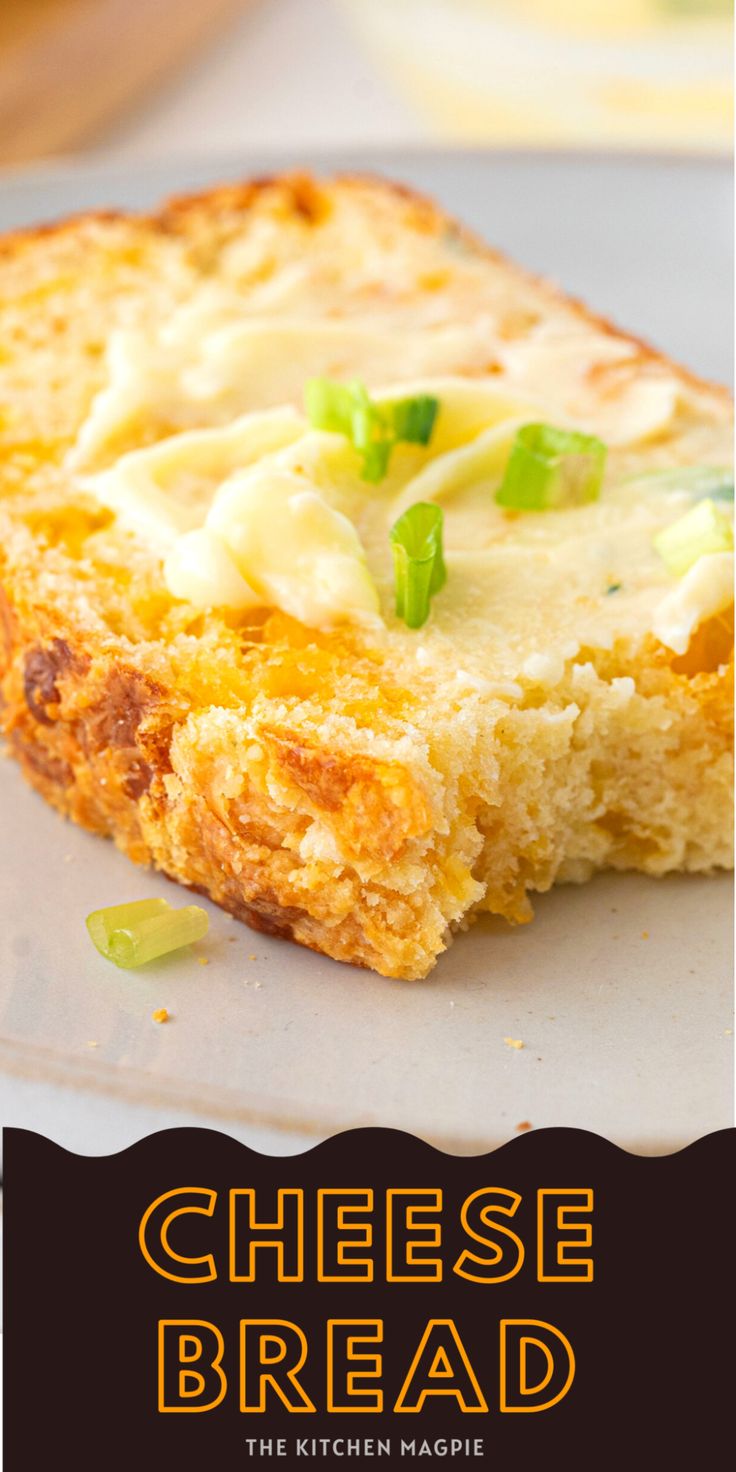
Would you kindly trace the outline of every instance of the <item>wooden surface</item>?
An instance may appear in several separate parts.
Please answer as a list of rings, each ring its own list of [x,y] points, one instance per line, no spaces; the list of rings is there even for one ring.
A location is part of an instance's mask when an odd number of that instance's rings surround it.
[[[22,162],[97,142],[107,124],[133,110],[138,99],[162,84],[184,63],[196,64],[198,54],[232,16],[254,0],[2,0],[0,7],[0,163]]]

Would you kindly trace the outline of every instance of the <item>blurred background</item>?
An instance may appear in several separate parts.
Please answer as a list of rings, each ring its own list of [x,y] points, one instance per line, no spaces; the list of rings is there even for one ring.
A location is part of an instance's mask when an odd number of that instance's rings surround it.
[[[635,149],[723,155],[730,150],[732,133],[731,0],[0,0],[0,163],[17,164],[65,154],[102,152],[122,158],[249,149],[400,146],[453,142],[514,146]]]

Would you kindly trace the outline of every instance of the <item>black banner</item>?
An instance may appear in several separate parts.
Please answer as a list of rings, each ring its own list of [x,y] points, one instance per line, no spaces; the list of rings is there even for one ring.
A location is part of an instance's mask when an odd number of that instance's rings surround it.
[[[728,1348],[734,1293],[734,1131],[721,1131],[670,1157],[635,1157],[584,1131],[553,1129],[527,1134],[484,1156],[448,1156],[405,1134],[379,1129],[353,1130],[295,1157],[266,1158],[214,1130],[182,1129],[162,1132],[110,1157],[79,1157],[29,1131],[5,1131],[5,1395],[7,1472],[56,1466],[194,1469],[318,1463],[397,1466],[439,1460],[489,1467],[597,1466],[617,1456],[619,1466],[717,1466],[730,1431],[733,1357]]]

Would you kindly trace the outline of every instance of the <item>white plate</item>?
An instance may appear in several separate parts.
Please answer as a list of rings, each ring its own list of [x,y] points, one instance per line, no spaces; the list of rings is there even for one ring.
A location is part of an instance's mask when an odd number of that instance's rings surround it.
[[[212,1123],[264,1148],[288,1149],[341,1128],[370,1123],[399,1127],[462,1152],[489,1148],[514,1135],[520,1125],[571,1125],[593,1130],[634,1151],[668,1151],[731,1122],[731,883],[726,876],[649,881],[637,876],[604,876],[584,888],[563,888],[536,901],[536,922],[520,930],[491,921],[458,938],[427,983],[393,983],[248,931],[211,906],[212,934],[197,951],[129,974],[115,970],[94,952],[84,930],[84,915],[100,905],[178,891],[168,881],[135,869],[108,844],[65,824],[29,789],[9,762],[0,769],[6,874],[0,930],[0,1100],[3,1122],[41,1129],[72,1148],[92,1151],[116,1148],[152,1128],[178,1121]],[[726,375],[731,351],[724,328],[730,285],[729,172],[718,164],[636,159],[447,154],[376,157],[357,161],[429,189],[494,241],[704,373]],[[5,179],[0,217],[9,226],[95,205],[148,205],[164,192],[280,166],[261,158],[119,170],[38,171]],[[156,1026],[150,1014],[165,1005],[172,1021]],[[311,160],[331,168],[338,159]]]

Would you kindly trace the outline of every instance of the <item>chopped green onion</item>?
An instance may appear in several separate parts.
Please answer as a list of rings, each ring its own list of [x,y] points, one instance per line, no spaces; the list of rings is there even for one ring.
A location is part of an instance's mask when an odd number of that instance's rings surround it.
[[[561,509],[597,500],[600,494],[607,452],[605,444],[595,436],[556,428],[546,423],[524,425],[517,431],[501,485],[496,494],[496,502],[503,507],[521,510]]]
[[[305,390],[305,406],[308,419],[313,426],[330,432],[341,433],[357,444],[361,440],[365,441],[369,426],[370,400],[364,387],[357,381],[343,385],[324,378],[313,378],[307,382]]]
[[[377,440],[370,443],[362,450],[363,460],[361,475],[363,480],[375,484],[380,483],[386,476],[394,441],[386,440]]]
[[[208,915],[201,907],[190,905],[176,911],[163,899],[152,899],[100,909],[89,915],[86,922],[89,935],[100,953],[120,967],[127,968],[136,967],[204,937],[209,929]]]
[[[447,577],[442,545],[443,511],[437,504],[417,502],[403,513],[391,529],[390,538],[394,562],[396,602],[396,614],[412,629],[421,627],[427,621],[431,597],[443,587]]]
[[[306,382],[305,405],[307,416],[313,427],[344,435],[363,457],[361,474],[363,479],[375,483],[385,478],[393,448],[400,441],[425,445],[429,443],[439,408],[439,400],[429,395],[423,394],[379,405],[371,399],[364,385],[358,380],[343,385],[324,378],[315,378]]]
[[[732,521],[728,513],[711,498],[703,498],[693,508],[654,538],[654,546],[662,558],[669,571],[678,576],[682,576],[705,554],[731,551],[734,547],[734,534]]]
[[[101,953],[107,955],[111,934],[116,925],[133,925],[168,911],[169,907],[164,899],[150,899],[95,911],[88,916],[86,922],[88,932],[96,947]]]
[[[727,468],[702,465],[674,467],[637,474],[628,478],[628,483],[641,484],[643,490],[650,486],[657,489],[687,492],[695,501],[707,497],[715,501],[734,501],[734,481],[733,472]]]
[[[620,582],[614,582],[609,585],[606,589],[606,595],[610,596],[615,594],[622,589],[622,585]]]
[[[394,434],[397,440],[409,443],[428,444],[432,434],[440,403],[436,397],[424,394],[393,402],[386,406],[391,416]]]

